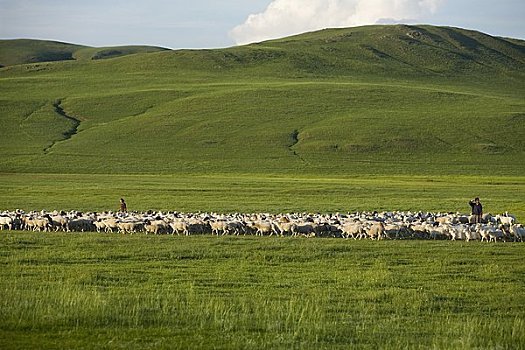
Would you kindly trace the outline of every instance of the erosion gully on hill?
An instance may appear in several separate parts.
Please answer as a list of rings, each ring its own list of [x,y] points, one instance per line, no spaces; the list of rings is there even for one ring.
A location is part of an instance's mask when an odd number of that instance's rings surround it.
[[[74,135],[78,133],[78,128],[81,122],[73,116],[70,116],[66,113],[61,105],[62,101],[58,99],[53,105],[57,114],[62,117],[72,122],[71,128],[67,130],[63,133],[64,138],[62,139],[53,141],[51,144],[44,149],[44,153],[46,154],[59,142],[65,141],[69,139]]]

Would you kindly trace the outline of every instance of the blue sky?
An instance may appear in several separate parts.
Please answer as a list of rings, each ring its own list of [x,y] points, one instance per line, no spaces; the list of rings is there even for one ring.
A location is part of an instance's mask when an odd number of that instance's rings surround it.
[[[378,23],[424,23],[455,26],[483,31],[490,34],[525,39],[525,0],[370,0],[184,0],[88,0],[0,0],[0,38],[30,38],[55,40],[95,46],[104,46],[138,44],[155,45],[172,48],[209,48],[224,47],[328,27],[339,27]]]

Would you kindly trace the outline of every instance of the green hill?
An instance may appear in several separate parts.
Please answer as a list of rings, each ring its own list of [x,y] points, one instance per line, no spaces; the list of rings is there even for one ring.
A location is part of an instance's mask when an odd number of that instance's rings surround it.
[[[162,51],[167,50],[163,48],[147,46],[124,46],[116,47],[96,48],[59,42],[51,41],[24,39],[17,39],[15,40],[0,40],[0,66],[9,66],[21,64],[82,59],[97,59],[112,58],[132,54]]]
[[[23,39],[18,39],[14,40],[0,40],[0,66],[8,66],[29,63],[70,60],[74,59],[72,54],[77,50],[83,48],[83,46],[65,43],[50,41]]]
[[[477,73],[485,76],[489,71],[506,72],[522,71],[525,60],[525,42],[493,37],[482,33],[456,28],[425,26],[415,26],[400,25],[396,26],[373,26],[349,29],[330,29],[278,40],[262,44],[293,48],[304,54],[302,61],[298,57],[296,62],[306,68],[311,64],[312,71],[322,67],[321,71],[327,74],[334,72],[338,74],[357,68],[371,73],[381,71],[389,74],[445,74],[450,76],[454,74]],[[314,56],[320,59],[307,61]]]
[[[88,59],[93,60],[113,58],[127,55],[145,53],[149,53],[170,50],[165,48],[149,46],[117,46],[115,47],[109,47],[95,48],[89,47],[80,49],[74,52],[73,57],[78,60]]]
[[[5,67],[0,72],[2,88],[1,109],[0,172],[118,173],[235,173],[334,174],[488,174],[523,175],[525,165],[525,41],[499,38],[458,28],[397,25],[325,30],[246,46],[212,50],[182,50],[133,55],[107,60],[86,60],[114,53],[80,47],[72,52],[83,60]]]

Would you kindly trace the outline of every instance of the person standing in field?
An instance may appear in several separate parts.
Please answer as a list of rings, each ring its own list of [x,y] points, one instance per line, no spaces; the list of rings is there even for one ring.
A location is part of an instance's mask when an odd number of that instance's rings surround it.
[[[120,212],[124,213],[127,212],[127,206],[123,198],[121,198],[120,201]]]
[[[483,208],[479,198],[477,197],[473,200],[469,201],[469,205],[471,206],[471,212],[474,217],[474,223],[480,223],[482,222]]]

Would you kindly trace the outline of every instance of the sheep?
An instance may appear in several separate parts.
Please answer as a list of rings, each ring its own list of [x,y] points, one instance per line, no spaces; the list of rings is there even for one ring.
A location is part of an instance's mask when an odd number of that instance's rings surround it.
[[[242,222],[235,220],[230,221],[226,221],[222,219],[218,221],[213,221],[209,223],[211,228],[212,234],[220,235],[218,234],[222,232],[222,235],[231,234],[239,235],[244,229],[244,225]]]
[[[143,226],[142,222],[135,221],[131,221],[129,222],[118,222],[117,225],[119,232],[120,233],[124,234],[128,233],[132,234],[137,232],[141,230]]]
[[[67,224],[67,231],[69,232],[73,231],[78,232],[87,232],[94,231],[95,227],[95,226],[92,219],[86,218],[80,217],[82,218],[78,218],[70,220]]]
[[[503,232],[500,228],[496,228],[489,225],[485,225],[477,224],[476,229],[479,233],[481,237],[481,241],[494,242],[495,242],[503,237]]]
[[[471,240],[480,240],[481,238],[481,236],[478,230],[474,227],[470,228],[471,227],[467,227],[465,231],[465,238],[468,243]]]
[[[148,219],[146,219],[143,224],[143,228],[146,234],[151,233],[157,234],[165,232],[167,232],[168,228],[168,226],[165,221],[161,220],[155,220],[151,221]]]
[[[118,231],[118,220],[112,217],[102,220],[101,222],[104,226],[104,231],[107,233],[112,233],[116,231]]]
[[[201,234],[207,233],[211,233],[211,228],[209,224],[209,223],[202,219],[196,218],[190,218],[188,221],[188,229],[190,233]]]
[[[412,224],[409,226],[409,230],[412,231],[413,236],[416,238],[427,238],[428,236],[428,228],[427,224],[417,223],[416,224]]]
[[[8,231],[13,229],[14,221],[11,217],[5,216],[0,216],[0,230],[3,230],[4,226],[7,226]]]
[[[454,225],[449,228],[449,233],[451,237],[451,240],[455,241],[456,240],[465,240],[467,237],[467,233],[468,229],[467,226],[461,225]]]
[[[101,231],[101,230],[105,229],[105,224],[101,221],[96,221],[93,223],[95,227],[97,232],[100,233]]]
[[[36,225],[34,220],[32,216],[23,216],[21,220],[22,222],[21,229],[28,230],[34,230],[35,225]]]
[[[346,223],[342,225],[339,225],[339,228],[342,232],[343,237],[347,239],[351,236],[354,240],[358,238],[360,239],[366,237],[365,230],[365,228],[363,224],[359,222],[355,222],[351,223]]]
[[[488,223],[492,222],[494,218],[493,218],[492,214],[488,213],[484,214],[483,213],[482,219],[482,223],[488,224]]]
[[[496,242],[497,240],[501,240],[504,236],[503,232],[501,228],[494,228],[490,230],[489,231],[489,241]]]
[[[181,220],[178,220],[170,222],[169,226],[170,226],[172,230],[172,234],[178,233],[176,234],[178,235],[182,232],[184,235],[189,236],[190,232],[188,226],[188,225],[185,221]]]
[[[248,221],[247,226],[252,228],[256,230],[255,234],[258,236],[262,236],[266,234],[272,235],[273,234],[272,223],[268,221],[257,221],[255,222],[249,222]]]
[[[515,223],[515,217],[513,216],[508,216],[496,215],[496,222],[500,222],[502,224],[511,226],[512,225]]]
[[[441,217],[437,217],[435,220],[435,222],[438,222],[440,224],[447,224],[452,223],[453,219],[452,217],[448,216],[443,216]]]
[[[296,231],[296,227],[297,227],[296,223],[288,221],[289,222],[282,222],[278,221],[280,222],[273,222],[273,230],[279,234],[280,236],[284,236],[285,234],[290,235],[291,235]]]
[[[338,227],[337,224],[334,224],[330,222],[319,222],[314,229],[315,229],[316,236],[321,237],[339,237],[341,236],[341,232]]]
[[[433,240],[440,239],[445,239],[451,237],[451,232],[450,234],[451,226],[452,225],[447,224],[445,225],[437,226],[433,226],[433,225],[428,227],[427,230],[429,234],[430,238],[435,239]]]
[[[406,233],[406,230],[404,226],[400,224],[386,223],[385,226],[385,233],[386,237],[391,238],[399,239],[402,233]]]
[[[158,226],[153,224],[148,220],[146,220],[143,225],[144,233],[145,231],[146,235],[150,233],[158,234],[158,230],[159,230]]]
[[[220,232],[221,233],[223,234],[225,233],[227,229],[227,225],[226,221],[221,221],[223,220],[219,221],[213,221],[209,223],[211,228],[212,234],[216,234],[218,237]]]
[[[68,218],[65,217],[61,215],[54,215],[52,216],[51,217],[52,225],[55,229],[55,233],[56,232],[61,229],[63,230],[61,231],[66,231],[68,222],[69,221]]]
[[[292,234],[293,237],[297,237],[297,236],[301,235],[305,237],[314,237],[316,234],[315,229],[316,231],[316,225],[312,223],[305,223],[299,224],[299,223],[294,227],[294,231]]]
[[[457,217],[457,221],[461,224],[469,224],[470,222],[470,216],[462,215],[461,215]]]
[[[52,227],[52,223],[51,219],[49,215],[45,215],[42,217],[33,218],[26,220],[26,224],[28,227],[32,227],[33,232],[34,231],[50,231]]]
[[[381,222],[376,222],[371,225],[367,233],[369,238],[373,240],[375,239],[380,240],[385,237],[385,227],[383,223]]]
[[[260,236],[270,236],[275,233],[281,236],[331,237],[380,239],[385,238],[398,239],[409,238],[465,240],[508,241],[525,241],[524,228],[510,215],[484,216],[483,223],[468,226],[467,215],[457,214],[397,212],[363,212],[343,214],[339,213],[326,215],[302,213],[296,213],[273,215],[267,213],[253,214],[224,214],[208,213],[190,214],[153,212],[143,213],[88,213],[84,214],[74,211],[68,213],[55,211],[48,214],[44,211],[26,213],[17,210],[16,212],[0,212],[0,229],[21,229],[37,231],[65,230],[65,231],[134,233],[140,231],[157,234],[162,233],[183,234],[187,235],[196,233],[229,234],[235,235],[251,233]]]
[[[510,227],[510,231],[514,236],[514,241],[518,241],[525,242],[525,228],[520,224],[515,224]]]
[[[475,231],[479,234],[481,242],[486,241],[488,242],[489,238],[489,228],[486,226],[479,223],[475,225]]]
[[[231,234],[239,235],[240,233],[244,231],[244,224],[243,222],[235,221],[229,221],[228,223],[227,221],[226,233]],[[273,228],[272,230],[270,236],[273,232]]]

